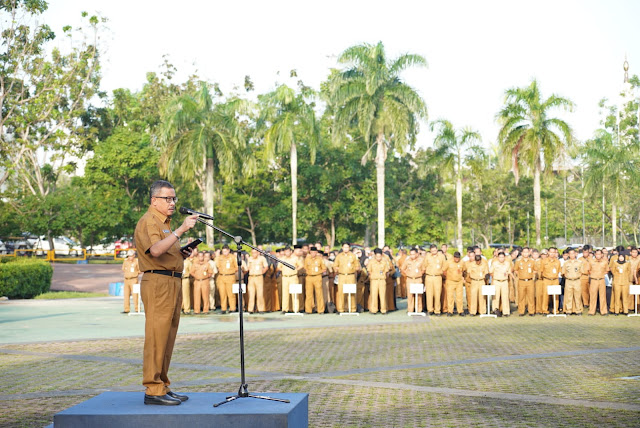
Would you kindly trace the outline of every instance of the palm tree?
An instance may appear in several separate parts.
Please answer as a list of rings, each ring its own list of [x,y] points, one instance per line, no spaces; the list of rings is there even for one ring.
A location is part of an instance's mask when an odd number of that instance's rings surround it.
[[[616,141],[611,133],[603,129],[597,130],[593,139],[587,141],[582,148],[581,152],[585,166],[585,191],[595,195],[603,191],[603,199],[606,195],[611,201],[611,219],[613,246],[617,245],[616,239],[617,231],[617,208],[630,184],[638,185],[639,180],[637,171],[639,167],[637,159],[629,147]]]
[[[471,156],[474,153],[482,151],[482,147],[474,143],[481,142],[481,137],[479,133],[467,127],[456,130],[451,122],[444,120],[439,120],[430,125],[431,130],[437,132],[434,142],[435,153],[428,160],[429,166],[436,169],[441,174],[446,177],[452,177],[455,181],[457,217],[457,232],[456,247],[462,254],[462,192],[463,178],[465,167],[469,167]]]
[[[238,116],[248,113],[249,107],[247,101],[235,97],[223,103],[214,103],[206,83],[202,82],[196,90],[174,97],[167,104],[163,112],[158,142],[162,151],[160,162],[160,172],[171,180],[181,177],[185,182],[193,182],[202,193],[204,205],[201,211],[213,213],[215,177],[217,171],[223,178],[232,179],[238,165],[237,157],[246,144],[245,128]],[[207,245],[213,245],[213,229],[206,228]]]
[[[349,66],[339,73],[334,73],[329,80],[327,98],[334,117],[332,137],[335,143],[341,142],[348,133],[351,141],[364,141],[367,148],[363,160],[363,165],[371,155],[372,149],[377,148],[375,157],[377,190],[378,234],[377,246],[381,247],[385,245],[385,163],[390,149],[402,153],[413,146],[419,128],[418,119],[427,119],[427,110],[425,102],[416,91],[400,79],[399,74],[404,70],[412,66],[426,66],[426,61],[421,55],[405,54],[388,62],[383,44],[380,41],[377,45],[365,44],[349,47],[339,56],[338,61]]]
[[[540,181],[542,172],[550,172],[553,162],[566,151],[573,141],[571,128],[564,120],[549,116],[552,109],[559,107],[570,110],[574,107],[570,100],[554,94],[545,100],[541,96],[537,81],[534,79],[529,86],[520,88],[512,88],[505,91],[505,106],[497,115],[497,120],[501,127],[498,137],[501,157],[506,162],[510,162],[517,186],[521,167],[526,174],[533,174],[534,206],[534,213],[536,233],[536,245],[541,246],[541,206],[540,197],[541,185]]]
[[[298,162],[297,151],[297,142],[304,141],[309,145],[311,156],[311,162],[314,162],[316,148],[319,138],[319,127],[316,119],[313,102],[306,101],[315,94],[310,88],[300,85],[300,92],[296,94],[295,90],[282,83],[273,91],[259,97],[261,108],[261,113],[258,121],[257,128],[264,131],[265,152],[268,159],[274,159],[278,153],[289,153],[290,158],[292,199],[292,243],[297,245],[297,200],[298,196],[297,179]]]

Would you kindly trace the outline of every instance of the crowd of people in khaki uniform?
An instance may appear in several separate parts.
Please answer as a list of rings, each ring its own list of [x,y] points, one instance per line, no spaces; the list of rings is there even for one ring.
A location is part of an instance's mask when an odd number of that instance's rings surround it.
[[[266,258],[255,250],[242,255],[241,273],[246,287],[244,309],[250,313],[281,312],[329,313],[356,312],[385,313],[396,310],[396,298],[407,299],[407,312],[425,312],[431,315],[477,315],[486,313],[487,303],[481,287],[490,283],[496,287],[491,303],[492,312],[500,316],[510,316],[513,306],[520,316],[551,313],[554,302],[547,292],[548,285],[562,285],[562,292],[556,303],[556,311],[571,315],[582,315],[585,307],[589,309],[588,314],[626,314],[634,310],[634,298],[629,293],[629,285],[638,283],[640,260],[637,249],[618,247],[610,253],[605,249],[594,250],[589,246],[564,251],[561,256],[555,247],[545,249],[515,248],[508,252],[496,249],[490,261],[484,257],[479,247],[468,247],[464,257],[458,252],[450,253],[446,244],[439,248],[432,244],[428,251],[419,247],[399,251],[394,257],[387,246],[382,249],[353,248],[346,242],[338,253],[318,243],[313,246],[299,245],[273,250],[270,254],[296,267],[292,269]],[[237,311],[237,294],[232,291],[238,272],[237,256],[226,244],[221,250],[200,252],[196,250],[185,260],[182,281],[182,314],[207,314],[219,309],[224,313]],[[126,295],[139,275],[137,260],[131,253],[123,265]],[[356,294],[349,300],[343,289],[344,284],[356,284]],[[420,284],[421,289],[416,306],[415,295],[410,292],[412,284]],[[302,284],[302,294],[290,294],[291,284]],[[129,299],[125,297],[125,313],[129,311]],[[134,295],[136,308],[138,295]]]

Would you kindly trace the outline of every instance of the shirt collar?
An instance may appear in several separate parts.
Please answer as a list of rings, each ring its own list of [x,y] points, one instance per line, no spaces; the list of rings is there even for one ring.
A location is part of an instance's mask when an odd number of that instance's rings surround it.
[[[149,212],[150,212],[164,224],[164,223],[168,223],[170,221],[170,217],[168,217],[158,211],[155,207],[151,206],[149,208]]]

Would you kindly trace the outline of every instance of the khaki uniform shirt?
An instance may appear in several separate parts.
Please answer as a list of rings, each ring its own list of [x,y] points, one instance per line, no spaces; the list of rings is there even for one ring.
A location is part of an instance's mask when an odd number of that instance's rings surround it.
[[[583,275],[587,275],[589,274],[590,266],[590,262],[595,259],[590,255],[589,257],[585,258],[584,257],[580,258],[581,264],[582,262],[581,269],[581,274]]]
[[[337,273],[342,274],[353,274],[359,269],[360,265],[356,255],[351,251],[347,253],[342,252],[338,254],[334,262],[334,269]]]
[[[143,272],[151,270],[167,270],[175,272],[183,272],[184,257],[180,251],[180,244],[177,240],[166,252],[157,257],[153,257],[150,252],[150,248],[156,243],[171,235],[170,218],[163,215],[151,205],[148,210],[141,218],[138,222],[135,230],[134,237],[135,243],[138,250],[139,269]]]
[[[208,262],[211,269],[213,275],[216,275],[218,272],[218,270],[216,265],[215,260],[209,260]]]
[[[215,260],[218,271],[219,274],[227,276],[233,274],[237,273],[238,268],[236,255],[230,253],[226,255],[222,254],[218,255]]]
[[[268,264],[266,259],[263,255],[259,255],[255,258],[249,257],[246,263],[247,270],[250,276],[262,276],[264,268],[268,268]]]
[[[444,265],[443,272],[445,276],[447,281],[459,282],[463,280],[463,276],[466,267],[466,263],[461,261],[456,262],[453,258],[451,260],[447,260]]]
[[[122,267],[124,274],[125,279],[131,279],[139,277],[140,272],[137,258],[134,258],[132,261],[128,258],[124,260]]]
[[[567,279],[572,280],[580,279],[582,270],[583,263],[577,259],[573,260],[569,259],[563,264],[561,272],[563,276]]]
[[[446,262],[445,256],[439,253],[435,255],[428,253],[425,257],[423,261],[424,265],[424,270],[427,275],[434,276],[441,276],[443,272],[445,262]]]
[[[545,279],[552,280],[556,280],[559,278],[559,274],[561,269],[561,265],[559,259],[549,257],[541,262],[541,276]]]
[[[190,274],[197,280],[202,280],[207,279],[211,277],[213,273],[209,265],[208,261],[201,262],[197,259],[192,265],[190,269]]]
[[[393,270],[393,266],[388,257],[384,257],[379,261],[374,258],[370,260],[367,266],[367,269],[372,280],[382,280],[386,279],[388,273]]]
[[[191,267],[193,263],[193,257],[189,257],[185,259],[183,265],[183,278],[188,278],[190,275]]]
[[[408,279],[414,281],[418,279],[422,282],[422,276],[424,272],[422,267],[423,262],[421,258],[417,257],[416,259],[412,259],[411,257],[407,257],[404,262],[404,263],[401,267],[402,272],[405,274]]]
[[[501,264],[498,259],[494,259],[491,265],[490,272],[489,272],[492,276],[494,280],[499,280],[503,281],[508,279],[509,275],[512,271],[512,266],[511,262],[505,259]]]
[[[316,255],[315,257],[307,256],[304,261],[304,268],[308,276],[313,276],[322,275],[326,268],[324,260],[322,256]]]
[[[607,261],[603,258],[598,261],[595,257],[594,259],[589,262],[589,269],[588,271],[590,278],[597,279],[603,279],[606,274],[609,270]]]
[[[529,280],[533,278],[535,274],[535,264],[533,259],[529,258],[521,258],[516,260],[514,269],[516,274],[518,275],[518,279]]]
[[[613,286],[625,286],[630,284],[633,279],[633,275],[631,271],[631,266],[629,262],[621,264],[616,261],[614,265],[611,269],[613,276]]]
[[[474,261],[467,262],[466,269],[469,275],[471,280],[484,280],[486,275],[489,273],[488,268],[486,262],[478,264]]]
[[[292,276],[297,276],[298,270],[303,268],[300,258],[292,254],[290,257],[282,257],[281,260],[292,265],[297,268],[293,270],[286,266],[278,263],[278,269],[282,271],[282,275],[287,277]]]
[[[636,277],[637,277],[637,273],[640,267],[640,256],[639,256],[634,259],[633,257],[629,257],[628,261],[629,260],[632,278],[635,276]]]

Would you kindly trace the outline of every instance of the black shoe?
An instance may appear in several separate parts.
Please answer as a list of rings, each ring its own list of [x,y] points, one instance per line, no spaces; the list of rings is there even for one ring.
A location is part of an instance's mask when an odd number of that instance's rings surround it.
[[[449,312],[447,313],[447,317],[452,317],[453,315],[453,313]]]
[[[168,391],[166,395],[172,398],[180,400],[182,402],[186,401],[190,398],[188,396],[184,395],[178,394],[172,391]]]
[[[181,405],[181,400],[173,398],[168,395],[158,396],[153,396],[145,394],[144,399],[144,404],[146,405],[150,404],[157,405]]]
[[[441,313],[436,313],[435,316],[440,317],[441,315]]]
[[[529,316],[531,316],[532,317],[536,315],[534,314],[529,314]]]
[[[466,315],[464,314],[466,313],[462,312],[458,314],[460,315],[459,316],[463,317]]]
[[[432,311],[430,312],[428,312],[429,317],[430,316],[433,316],[434,314],[434,312]]]
[[[127,314],[130,312],[128,311],[122,311],[121,314]]]
[[[522,317],[526,315],[523,313],[518,315],[520,316],[518,317]]]

